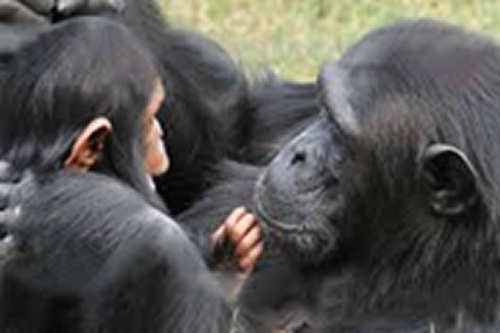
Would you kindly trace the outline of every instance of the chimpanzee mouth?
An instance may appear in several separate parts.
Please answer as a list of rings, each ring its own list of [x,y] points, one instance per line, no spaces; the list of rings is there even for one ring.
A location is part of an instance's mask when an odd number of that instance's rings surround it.
[[[325,261],[336,251],[338,238],[335,230],[330,228],[321,228],[307,227],[305,223],[297,225],[291,225],[270,216],[263,207],[256,202],[257,209],[256,214],[265,232],[270,236],[274,243],[281,247],[288,255],[301,265],[316,265]]]
[[[264,228],[272,232],[276,232],[280,234],[285,235],[289,233],[298,233],[307,232],[306,228],[304,224],[294,224],[288,223],[284,221],[273,216],[266,209],[262,199],[263,197],[263,191],[262,178],[257,181],[254,193],[254,201],[256,210],[259,220]]]
[[[267,197],[266,192],[266,188],[262,183],[262,176],[257,182],[254,191],[254,196],[253,200],[255,205],[256,213],[262,223],[264,228],[271,229],[282,234],[295,233],[316,233],[319,229],[323,229],[327,225],[331,223],[325,221],[314,223],[307,223],[306,218],[300,220],[299,213],[288,215],[289,219],[286,217],[278,217],[272,213],[273,209],[266,204]],[[291,222],[294,219],[295,223]],[[312,214],[306,214],[307,216]],[[336,225],[333,222],[332,225]],[[295,207],[289,206],[293,208]]]
[[[260,181],[255,190],[254,200],[257,216],[263,228],[273,239],[302,263],[316,263],[321,261],[335,251],[338,239],[336,229],[328,223],[319,223],[309,224],[305,221],[302,223],[287,223],[287,221],[274,217],[266,208],[263,202],[264,197],[262,194]]]

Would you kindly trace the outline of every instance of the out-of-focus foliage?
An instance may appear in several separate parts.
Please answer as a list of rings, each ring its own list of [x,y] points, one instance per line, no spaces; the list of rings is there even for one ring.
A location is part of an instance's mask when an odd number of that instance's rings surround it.
[[[269,66],[283,76],[301,80],[309,80],[315,77],[319,67],[324,62],[335,58],[354,41],[370,29],[379,25],[399,19],[427,17],[449,21],[475,30],[484,31],[493,36],[500,34],[500,1],[496,0],[329,0],[160,0],[165,12],[175,24],[196,29],[208,34],[220,42],[248,67],[255,70],[263,65]]]

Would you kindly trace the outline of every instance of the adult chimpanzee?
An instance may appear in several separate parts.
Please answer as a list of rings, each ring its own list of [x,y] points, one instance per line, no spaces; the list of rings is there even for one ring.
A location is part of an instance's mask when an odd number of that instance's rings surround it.
[[[163,98],[163,91],[154,62],[142,46],[126,28],[114,22],[92,18],[70,20],[39,36],[35,42],[26,45],[11,63],[4,79],[10,89],[3,89],[0,129],[0,158],[9,162],[16,172],[30,171],[31,178],[9,197],[10,207],[21,207],[22,219],[7,225],[4,230],[0,268],[0,331],[13,333],[34,332],[229,332],[232,315],[224,296],[212,279],[195,248],[178,226],[163,213],[163,207],[152,189],[148,174],[167,168],[167,161],[155,118]]]
[[[270,233],[280,241],[301,274],[305,285],[303,292],[307,300],[307,285],[312,290],[313,332],[496,332],[500,331],[499,310],[499,263],[500,150],[500,48],[495,42],[453,26],[429,21],[413,21],[400,23],[375,30],[349,50],[339,61],[323,70],[319,81],[322,91],[322,117],[282,150],[260,180],[255,193],[256,205]]]

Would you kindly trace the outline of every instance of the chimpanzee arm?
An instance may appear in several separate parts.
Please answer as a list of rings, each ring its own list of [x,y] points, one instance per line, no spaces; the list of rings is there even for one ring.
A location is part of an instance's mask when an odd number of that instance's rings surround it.
[[[85,322],[99,327],[91,327],[97,331],[116,332],[166,332],[189,333],[222,333],[230,331],[232,312],[220,288],[207,271],[197,252],[185,235],[173,222],[165,223],[163,215],[160,221],[143,230],[130,241],[123,245],[108,261],[108,265],[96,279],[97,282],[91,292],[96,295],[97,302],[91,302],[92,306],[86,312],[90,317]]]
[[[176,223],[159,211],[148,206],[137,193],[119,183],[105,177],[89,174],[84,175],[68,173],[33,181],[34,189],[22,207],[22,218],[16,222],[11,232],[14,242],[7,265],[2,266],[1,310],[0,331],[10,332],[19,327],[26,327],[26,332],[57,332],[162,333],[230,333],[233,317],[230,305],[219,286],[210,274],[194,246]],[[53,308],[53,316],[40,315]]]

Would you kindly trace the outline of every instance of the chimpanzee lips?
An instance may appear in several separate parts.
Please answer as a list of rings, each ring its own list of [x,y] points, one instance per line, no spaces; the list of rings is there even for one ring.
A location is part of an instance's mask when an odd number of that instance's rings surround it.
[[[337,246],[337,233],[333,225],[324,223],[317,223],[311,224],[306,221],[299,223],[292,223],[275,217],[266,210],[260,191],[256,191],[255,199],[256,209],[256,213],[265,231],[272,235],[282,247],[301,263],[306,264],[317,263],[323,261],[325,257],[334,252]]]

